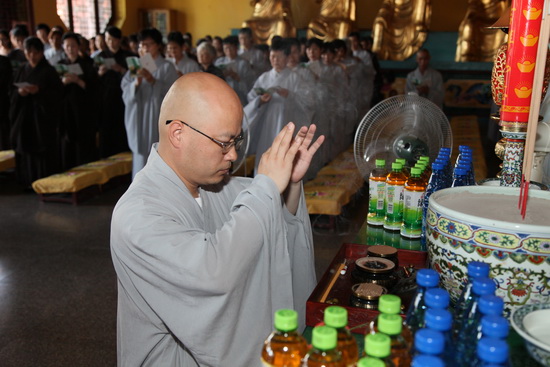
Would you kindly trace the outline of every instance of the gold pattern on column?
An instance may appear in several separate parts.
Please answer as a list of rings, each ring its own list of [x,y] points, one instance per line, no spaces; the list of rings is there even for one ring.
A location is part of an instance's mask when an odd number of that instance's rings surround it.
[[[469,0],[466,14],[459,28],[455,61],[460,62],[476,61],[489,62],[493,61],[495,54],[506,38],[506,34],[497,29],[487,28],[497,21],[506,9],[508,5],[506,0]]]
[[[269,43],[272,37],[276,35],[283,37],[294,37],[296,34],[296,30],[293,24],[290,8],[290,0],[252,0],[250,5],[254,7],[253,17],[243,22],[243,27],[251,27],[256,43]]]
[[[384,0],[373,25],[373,51],[378,54],[379,59],[388,60],[395,60],[399,61],[407,59],[421,48],[426,39],[431,19],[431,0]]]
[[[318,16],[308,24],[307,38],[316,37],[326,41],[330,41],[336,39],[345,39],[350,32],[355,21],[355,13],[356,11],[355,0],[322,0],[320,11]]]

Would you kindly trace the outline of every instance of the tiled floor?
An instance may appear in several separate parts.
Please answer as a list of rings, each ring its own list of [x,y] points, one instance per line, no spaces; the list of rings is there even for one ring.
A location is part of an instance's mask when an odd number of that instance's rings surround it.
[[[13,178],[2,175],[0,179],[0,367],[20,366],[116,366],[116,277],[111,261],[109,246],[109,234],[111,213],[114,205],[126,187],[118,187],[76,206],[58,203],[41,203],[34,193],[24,192],[13,182]],[[341,244],[353,240],[364,219],[366,199],[360,196],[355,204],[347,207],[345,213],[336,220],[336,229],[315,228],[316,269],[319,276],[323,273]],[[325,221],[325,217],[312,217],[312,221],[319,224]]]

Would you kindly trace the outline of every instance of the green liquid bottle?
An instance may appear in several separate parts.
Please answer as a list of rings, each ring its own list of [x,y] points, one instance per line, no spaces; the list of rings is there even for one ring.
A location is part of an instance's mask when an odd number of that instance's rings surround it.
[[[403,218],[403,194],[405,183],[407,179],[405,175],[402,171],[402,165],[399,163],[392,163],[392,172],[389,173],[386,179],[386,207],[384,224],[384,228],[391,230],[399,230],[401,226]]]
[[[381,314],[378,318],[378,330],[383,333],[389,336],[391,340],[391,348],[390,357],[396,367],[409,367],[411,364],[410,346],[402,334],[402,330],[403,320],[401,316],[393,314]]]
[[[399,163],[402,165],[402,171],[405,175],[408,178],[410,174],[410,167],[408,164],[407,160],[403,158],[398,158],[394,160],[396,161],[394,162]]]
[[[367,223],[371,225],[383,225],[385,213],[384,209],[385,205],[385,200],[386,178],[388,173],[385,167],[385,160],[381,159],[376,159],[376,168],[371,171],[369,179],[369,211],[367,217]]]
[[[338,306],[330,306],[325,309],[324,320],[324,324],[337,330],[337,349],[342,355],[343,362],[346,367],[352,367],[356,365],[359,355],[357,342],[347,327],[348,321],[348,314],[345,308]]]
[[[312,349],[305,355],[303,366],[306,367],[345,367],[342,355],[337,349],[337,330],[328,326],[318,326],[313,329],[312,336]]]
[[[391,341],[390,337],[380,332],[375,334],[367,334],[365,338],[365,357],[377,358],[383,361],[386,367],[395,367],[394,362],[390,359],[391,347]]]
[[[379,300],[378,311],[380,311],[380,314],[374,317],[369,323],[367,327],[367,333],[374,334],[380,331],[378,328],[378,319],[382,314],[399,315],[401,314],[401,299],[398,295],[386,294],[381,296]],[[410,330],[403,319],[401,321],[402,325],[402,329],[401,334],[407,343],[410,349],[414,341],[413,336]]]
[[[267,339],[264,344],[261,354],[261,358],[263,366],[284,367],[302,367],[302,361],[308,350],[307,340],[297,331],[298,325],[298,315],[295,310],[282,309],[275,312],[274,319],[274,324],[275,330]]]
[[[426,184],[423,178],[420,177],[420,168],[413,168],[411,171],[411,177],[406,181],[404,191],[403,225],[401,227],[401,236],[412,238],[420,238],[422,231],[422,215],[424,196],[426,188]]]

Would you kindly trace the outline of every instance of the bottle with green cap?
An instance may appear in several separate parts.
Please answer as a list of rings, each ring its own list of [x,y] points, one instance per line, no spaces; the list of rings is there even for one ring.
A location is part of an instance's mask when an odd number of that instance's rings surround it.
[[[379,331],[378,326],[378,319],[382,314],[401,315],[401,298],[398,296],[390,294],[384,294],[379,299],[378,311],[380,311],[380,314],[376,316],[371,320],[367,326],[367,333],[374,334]],[[402,318],[402,335],[405,339],[409,346],[412,346],[414,341],[412,333],[407,325],[406,325],[404,320]]]
[[[365,344],[364,351],[365,357],[378,358],[384,362],[384,366],[389,367],[396,367],[390,357],[391,349],[391,341],[390,337],[380,332],[373,334],[367,334],[365,338]]]
[[[420,177],[421,172],[419,168],[411,168],[411,177],[406,181],[404,189],[403,223],[401,227],[401,236],[412,238],[420,238],[422,231],[422,220],[424,195],[426,190],[426,184],[423,178]]]
[[[339,306],[330,306],[325,309],[324,316],[324,322],[326,326],[332,327],[337,330],[337,349],[342,354],[342,358],[345,366],[350,367],[355,366],[358,360],[358,346],[355,339],[347,327],[348,321],[348,314],[346,308]]]
[[[312,336],[312,347],[305,356],[303,366],[306,367],[345,367],[342,355],[337,349],[337,330],[328,326],[318,326],[313,329]]]
[[[369,176],[369,209],[367,217],[367,223],[371,225],[383,225],[385,213],[385,200],[386,178],[388,174],[387,170],[385,167],[385,159],[376,159],[375,163],[376,167],[371,172]]]
[[[402,330],[403,320],[399,315],[391,314],[381,314],[378,318],[378,331],[389,336],[391,340],[391,348],[390,357],[396,367],[409,367],[411,363],[410,346],[402,335]]]
[[[408,178],[410,174],[410,167],[408,164],[407,160],[403,158],[398,158],[394,160],[396,161],[394,162],[400,163],[402,166],[402,170],[406,177]]]
[[[384,229],[395,230],[399,230],[401,226],[403,217],[403,194],[405,183],[407,178],[402,171],[402,165],[399,163],[392,163],[392,170],[388,175],[386,179],[386,194],[385,199],[386,205],[384,225]]]
[[[261,358],[263,366],[284,367],[302,367],[302,361],[308,350],[307,340],[297,331],[298,327],[298,315],[296,311],[288,309],[281,309],[275,312],[274,319],[274,326],[275,330],[271,333],[265,342],[261,354]]]
[[[358,360],[357,367],[386,367],[385,363],[381,360],[377,358],[369,357],[363,357],[359,361]]]

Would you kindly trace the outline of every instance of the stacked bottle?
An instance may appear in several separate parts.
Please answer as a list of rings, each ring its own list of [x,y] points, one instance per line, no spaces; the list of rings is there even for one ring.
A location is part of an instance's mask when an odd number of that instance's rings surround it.
[[[388,294],[380,296],[378,310],[380,314],[376,316],[371,320],[367,326],[367,334],[374,334],[379,331],[378,326],[378,320],[381,314],[385,314],[396,315],[400,315],[401,311],[401,298],[395,295]],[[413,342],[413,338],[412,334],[410,330],[403,319],[401,319],[402,327],[402,335],[407,343],[409,348],[412,347]]]
[[[303,365],[305,367],[345,367],[342,357],[342,355],[337,349],[337,330],[328,326],[318,326],[313,329],[312,336],[312,347],[308,352],[304,358]]]
[[[425,324],[426,328],[440,332],[443,336],[444,342],[444,351],[442,357],[446,367],[454,367],[456,363],[452,335],[452,316],[450,312],[443,308],[427,308],[425,315]]]
[[[390,230],[399,230],[401,226],[403,217],[403,193],[405,184],[407,179],[406,175],[402,171],[402,164],[394,162],[392,165],[392,170],[388,175],[386,179],[386,194],[385,196],[386,208],[384,224],[384,228]]]
[[[374,334],[367,334],[365,338],[364,349],[364,357],[372,358],[376,358],[382,361],[386,367],[396,367],[392,361],[390,357],[391,347],[391,341],[390,337],[384,334],[379,332]]]
[[[402,236],[410,238],[420,238],[422,231],[422,214],[425,190],[426,190],[426,185],[424,180],[421,176],[421,170],[418,168],[411,168],[411,175],[405,184],[404,191],[403,223],[400,232]]]
[[[385,208],[386,180],[388,173],[385,167],[385,160],[381,159],[377,159],[375,163],[377,167],[371,171],[369,179],[369,211],[367,217],[367,224],[378,226],[384,224]]]
[[[344,366],[351,367],[356,365],[359,356],[357,342],[347,327],[348,321],[348,315],[347,311],[344,307],[336,306],[330,306],[325,309],[324,316],[324,321],[325,325],[334,328],[337,332],[337,350],[341,353]]]
[[[401,316],[394,314],[381,314],[378,318],[378,331],[389,336],[391,341],[390,358],[396,367],[409,367],[411,363],[410,350],[409,344],[403,336],[402,334],[403,328],[403,321]]]
[[[436,287],[439,282],[439,274],[435,271],[431,269],[421,269],[417,271],[416,277],[417,285],[417,290],[407,312],[405,322],[413,334],[419,329],[424,326],[424,316],[426,308],[425,301],[425,294],[428,289]]]
[[[275,330],[269,336],[265,342],[261,354],[262,363],[266,366],[273,366],[280,367],[285,366],[292,367],[298,367],[302,365],[302,361],[308,350],[307,340],[297,331],[298,327],[298,315],[296,311],[287,309],[282,309],[275,312],[274,319],[274,326]]]

